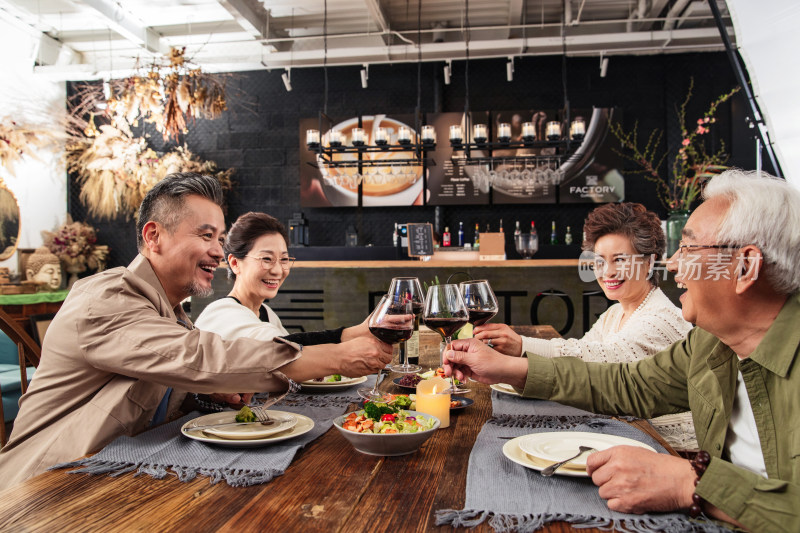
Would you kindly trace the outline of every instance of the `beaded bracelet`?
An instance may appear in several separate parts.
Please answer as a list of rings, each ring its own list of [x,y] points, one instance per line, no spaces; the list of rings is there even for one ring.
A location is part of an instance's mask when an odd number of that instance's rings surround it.
[[[696,487],[707,468],[710,463],[710,455],[705,451],[701,450],[690,462],[691,465],[697,476],[694,482],[695,487]],[[692,504],[689,509],[689,513],[690,517],[695,518],[699,516],[702,512],[703,505],[706,501],[694,491],[692,498]]]

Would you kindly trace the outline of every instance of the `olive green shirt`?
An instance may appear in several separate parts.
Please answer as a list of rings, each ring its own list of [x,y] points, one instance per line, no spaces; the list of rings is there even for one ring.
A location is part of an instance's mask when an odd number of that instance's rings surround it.
[[[733,351],[710,333],[695,327],[685,339],[647,359],[630,363],[588,363],[576,358],[566,357],[549,359],[528,353],[528,374],[523,396],[552,400],[594,412],[608,414],[626,414],[644,418],[691,410],[700,448],[709,452],[713,459],[695,490],[700,496],[753,531],[800,531],[800,355],[800,294],[790,296],[763,339],[749,358],[740,361]],[[730,463],[724,446],[732,409],[739,369],[742,373],[754,416],[769,479]]]

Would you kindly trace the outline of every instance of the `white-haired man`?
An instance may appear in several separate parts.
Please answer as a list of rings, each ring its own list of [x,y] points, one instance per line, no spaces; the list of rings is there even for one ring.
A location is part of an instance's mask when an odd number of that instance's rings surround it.
[[[732,169],[712,179],[704,190],[704,202],[693,212],[683,231],[683,242],[667,266],[685,292],[681,297],[683,318],[697,325],[685,339],[647,360],[624,364],[591,364],[575,358],[545,359],[529,352],[526,359],[500,355],[474,339],[454,341],[453,351],[446,353],[447,371],[486,383],[508,382],[529,397],[548,399],[600,413],[629,414],[646,418],[691,409],[700,447],[710,455],[710,463],[695,486],[698,475],[688,460],[621,445],[589,456],[586,467],[610,509],[633,513],[689,509],[695,499],[706,514],[754,531],[800,531],[800,285],[800,192],[781,180]]]

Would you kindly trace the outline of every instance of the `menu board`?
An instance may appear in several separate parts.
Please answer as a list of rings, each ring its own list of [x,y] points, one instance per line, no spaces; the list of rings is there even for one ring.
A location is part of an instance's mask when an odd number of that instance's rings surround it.
[[[408,223],[408,256],[429,256],[433,255],[434,248],[433,241],[433,229],[431,223]]]
[[[429,167],[427,179],[427,205],[470,205],[489,204],[489,192],[488,181],[482,179],[482,175],[478,166],[466,165],[463,151],[455,150],[451,147],[449,140],[449,129],[451,125],[461,125],[465,143],[469,140],[463,113],[441,113],[427,116],[431,119],[428,123],[435,128],[437,143],[435,150],[426,155],[436,161],[436,165]],[[472,112],[471,123],[488,124],[489,116],[488,112]],[[481,157],[488,154],[473,150],[471,157]]]

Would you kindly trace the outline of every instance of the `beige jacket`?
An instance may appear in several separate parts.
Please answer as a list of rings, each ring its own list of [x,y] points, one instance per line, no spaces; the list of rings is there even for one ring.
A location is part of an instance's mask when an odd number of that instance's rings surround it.
[[[43,347],[41,361],[27,393],[20,399],[20,410],[9,442],[0,452],[0,490],[45,471],[48,467],[97,451],[118,436],[135,434],[147,429],[156,410],[168,387],[201,393],[285,390],[286,382],[271,374],[273,370],[299,357],[300,346],[280,339],[268,342],[245,339],[225,341],[215,334],[195,329],[190,330],[178,323],[179,319],[192,326],[180,306],[172,308],[160,283],[146,258],[140,255],[126,268],[121,267],[103,272],[76,283],[48,330]]]

